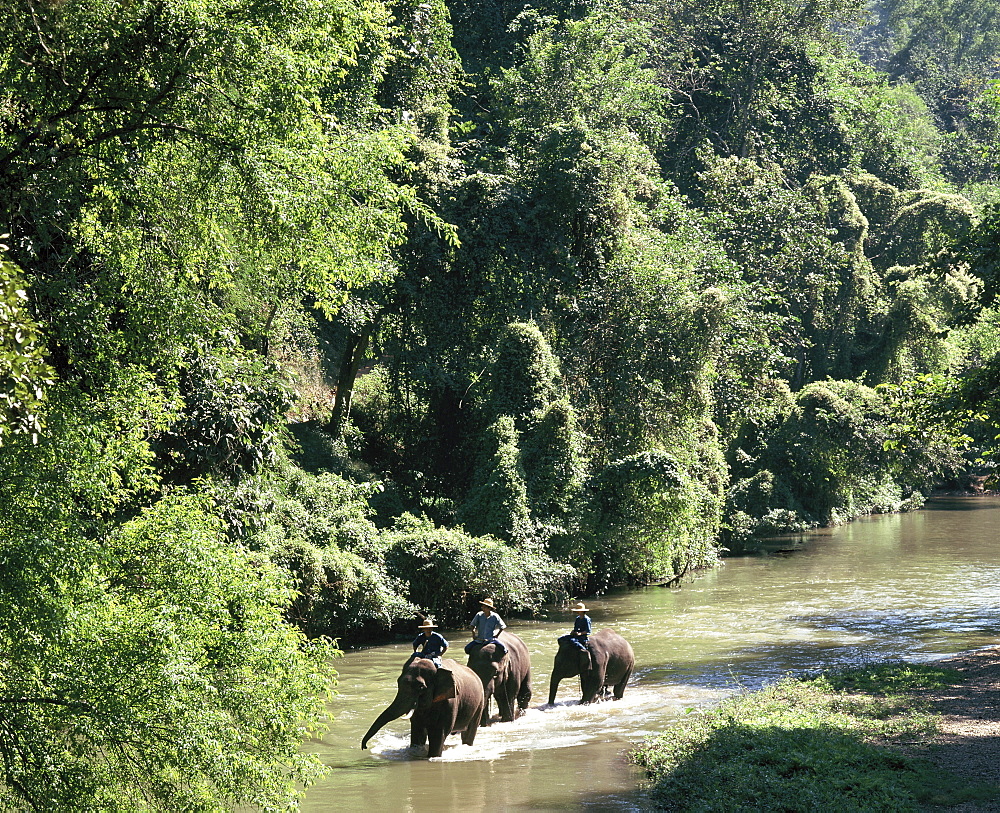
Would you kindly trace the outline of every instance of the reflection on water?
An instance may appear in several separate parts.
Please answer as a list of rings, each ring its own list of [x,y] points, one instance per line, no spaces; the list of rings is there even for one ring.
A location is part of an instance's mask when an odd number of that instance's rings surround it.
[[[875,517],[807,537],[796,552],[729,560],[722,567],[686,583],[681,590],[649,588],[588,601],[595,627],[612,626],[632,643],[638,664],[623,701],[580,706],[578,680],[563,680],[555,707],[544,706],[557,636],[572,628],[572,612],[553,611],[549,620],[527,622],[508,619],[531,651],[534,695],[524,718],[480,729],[474,746],[465,746],[453,735],[440,759],[428,760],[408,749],[408,721],[389,723],[362,752],[358,744],[368,726],[394,696],[396,676],[409,651],[409,642],[349,653],[339,662],[340,684],[329,734],[310,745],[332,769],[323,782],[307,791],[303,810],[424,811],[644,811],[640,774],[622,756],[630,745],[695,708],[743,687],[755,687],[785,674],[888,658],[927,660],[994,643],[1000,635],[1000,563],[995,544],[1000,521],[1000,498],[972,498],[934,502],[928,509],[908,515]],[[464,631],[444,631],[455,649],[465,641]]]

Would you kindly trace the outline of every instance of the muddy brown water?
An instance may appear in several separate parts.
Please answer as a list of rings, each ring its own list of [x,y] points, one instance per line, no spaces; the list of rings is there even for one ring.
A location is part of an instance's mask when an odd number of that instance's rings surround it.
[[[638,666],[623,701],[578,706],[579,680],[563,680],[555,707],[545,706],[556,637],[571,629],[573,613],[554,609],[544,621],[509,620],[510,627],[527,641],[532,657],[534,695],[524,718],[480,729],[474,746],[463,746],[456,735],[449,738],[442,758],[430,760],[408,747],[408,720],[390,722],[362,752],[359,743],[369,725],[394,696],[396,675],[410,650],[409,641],[351,652],[338,662],[339,694],[331,705],[332,720],[324,737],[307,745],[331,768],[325,778],[305,792],[303,811],[363,811],[371,813],[570,811],[645,811],[642,774],[624,759],[630,746],[704,704],[714,702],[743,687],[754,688],[783,675],[889,658],[925,661],[1000,641],[1000,497],[936,499],[920,512],[869,518],[778,545],[796,550],[726,560],[722,567],[685,582],[680,589],[646,588],[588,600],[595,628],[611,626],[633,643]],[[443,630],[457,656],[467,639],[465,631]]]

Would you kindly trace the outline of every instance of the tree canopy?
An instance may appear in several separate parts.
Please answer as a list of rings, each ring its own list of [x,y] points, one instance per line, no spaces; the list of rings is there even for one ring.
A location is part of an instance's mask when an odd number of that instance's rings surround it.
[[[933,487],[989,477],[1000,427],[1000,321],[997,316],[1000,101],[993,0],[766,2],[505,2],[342,0],[13,0],[0,13],[0,455],[0,805],[16,809],[287,809],[318,766],[297,750],[303,735],[321,725],[335,680],[336,640],[355,642],[408,633],[419,614],[460,623],[486,594],[528,616],[548,602],[628,584],[670,583],[773,535],[919,505]]]

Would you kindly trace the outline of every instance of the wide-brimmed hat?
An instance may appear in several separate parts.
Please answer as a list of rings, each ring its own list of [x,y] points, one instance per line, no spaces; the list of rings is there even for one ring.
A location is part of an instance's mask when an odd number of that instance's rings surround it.
[[[432,629],[437,628],[437,625],[430,619],[425,619],[422,624],[418,626],[417,630]]]
[[[575,612],[588,612],[588,609],[582,601],[578,602],[576,606],[571,609]]]
[[[490,609],[494,609],[494,605],[492,599],[487,598],[479,602],[481,606],[486,607]]]

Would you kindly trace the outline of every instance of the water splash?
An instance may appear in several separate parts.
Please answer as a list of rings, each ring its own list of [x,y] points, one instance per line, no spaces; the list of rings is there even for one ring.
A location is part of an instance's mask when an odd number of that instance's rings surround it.
[[[609,700],[585,705],[576,700],[564,700],[550,706],[546,704],[531,706],[515,721],[494,723],[478,730],[473,746],[462,745],[459,735],[452,735],[446,742],[442,756],[431,760],[445,762],[490,761],[512,754],[571,747],[598,741],[620,740],[624,742],[635,742],[653,731],[647,730],[651,715],[659,716],[672,711],[676,717],[683,716],[689,709],[719,700],[729,692],[689,685],[630,687],[620,701]],[[427,747],[410,748],[408,736],[382,731],[374,738],[368,750],[376,757],[393,761],[425,758]]]

